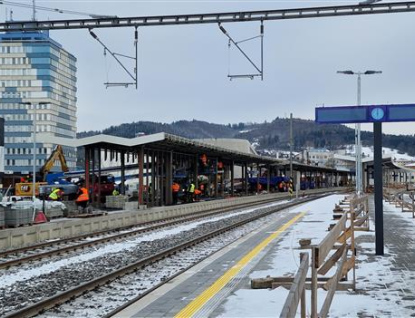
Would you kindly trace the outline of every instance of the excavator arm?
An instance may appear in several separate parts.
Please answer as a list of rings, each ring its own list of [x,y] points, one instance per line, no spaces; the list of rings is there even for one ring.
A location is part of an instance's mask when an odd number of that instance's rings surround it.
[[[65,172],[69,171],[63,151],[63,149],[61,145],[57,145],[55,149],[46,161],[44,165],[40,168],[40,173],[42,176],[43,180],[46,180],[46,176],[50,171],[54,165],[55,161],[58,160],[60,161],[62,171]]]

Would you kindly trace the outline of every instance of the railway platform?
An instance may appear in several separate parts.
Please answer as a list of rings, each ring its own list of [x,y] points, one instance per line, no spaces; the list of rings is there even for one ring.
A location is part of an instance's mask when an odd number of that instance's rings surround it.
[[[147,222],[160,220],[168,218],[200,212],[212,209],[231,207],[241,204],[249,204],[263,200],[276,199],[282,199],[290,197],[288,193],[283,192],[281,193],[273,193],[261,195],[255,195],[213,200],[194,203],[169,206],[146,208],[143,205],[139,207],[137,202],[132,202],[126,210],[121,210],[107,213],[107,215],[97,216],[93,218],[59,218],[47,223],[21,227],[0,229],[0,250],[12,249],[47,241],[100,231],[114,228],[130,226]],[[309,190],[306,192],[312,194],[322,193],[332,190],[345,191],[346,188],[337,187],[339,188],[326,188]]]
[[[327,229],[333,221],[333,206],[345,195],[334,195],[277,213],[273,221],[231,244],[118,313],[113,317],[274,317],[279,316],[289,291],[282,287],[271,289],[251,289],[251,280],[268,276],[293,276],[300,266],[299,253],[305,251],[300,249],[298,241],[305,238],[311,239],[312,244],[321,240],[327,233]],[[375,241],[374,222],[370,221],[370,230],[366,232],[356,232],[356,290],[336,291],[329,312],[330,317],[415,317],[415,266],[415,252],[414,248],[415,222],[411,213],[404,213],[393,205],[384,202],[384,220],[385,256],[375,256]],[[306,300],[307,316],[310,316],[310,292],[306,290]],[[370,217],[374,217],[373,197],[369,201]],[[318,296],[320,307],[325,291],[320,288]]]

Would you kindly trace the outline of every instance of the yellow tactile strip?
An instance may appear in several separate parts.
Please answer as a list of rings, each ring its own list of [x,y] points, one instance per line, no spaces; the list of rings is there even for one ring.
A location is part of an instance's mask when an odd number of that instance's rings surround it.
[[[178,313],[174,318],[185,318],[192,317],[196,313],[216,294],[225,287],[227,283],[241,271],[244,266],[245,266],[256,256],[269,244],[288,228],[292,225],[308,212],[303,212],[298,214],[270,235],[254,248],[247,254],[235,265],[231,268],[225,273],[208,288]]]

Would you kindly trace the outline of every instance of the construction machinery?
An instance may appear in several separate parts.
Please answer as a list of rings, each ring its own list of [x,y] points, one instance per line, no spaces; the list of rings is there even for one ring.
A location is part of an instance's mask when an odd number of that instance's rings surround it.
[[[25,197],[32,197],[33,195],[33,183],[29,182],[23,182],[19,183],[16,183],[15,186],[15,194],[16,196]],[[35,196],[38,196],[39,194],[39,187],[48,183],[44,182],[36,182],[35,185]]]
[[[55,164],[55,161],[58,160],[60,161],[61,167],[62,172],[67,172],[69,171],[63,151],[63,149],[61,145],[57,145],[55,149],[46,161],[44,165],[40,168],[40,174],[42,177],[43,181],[46,181],[46,178],[48,174]]]
[[[63,151],[62,145],[57,145],[56,147],[44,164],[40,169],[39,173],[41,177],[41,181],[35,183],[35,196],[39,196],[39,187],[44,186],[50,184],[52,185],[56,183],[56,178],[48,178],[49,173],[55,164],[58,159],[60,162],[62,172],[67,172],[69,171]],[[33,195],[33,182],[22,182],[15,185],[15,196],[30,197]],[[58,182],[60,187],[65,188],[65,184],[61,184]],[[61,176],[64,174],[60,173],[59,175]]]

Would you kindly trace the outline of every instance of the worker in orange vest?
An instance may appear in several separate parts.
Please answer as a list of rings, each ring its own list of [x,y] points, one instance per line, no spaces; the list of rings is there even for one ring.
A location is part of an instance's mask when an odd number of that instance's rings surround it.
[[[78,191],[78,196],[75,202],[79,210],[79,208],[86,209],[87,205],[89,201],[89,196],[88,189],[86,189],[82,184]]]
[[[195,189],[194,191],[194,195],[195,201],[199,201],[200,200],[200,196],[202,193],[202,191],[198,189]]]
[[[177,182],[173,182],[172,187],[173,200],[173,204],[177,204],[178,202],[178,195],[180,190],[180,186]]]

